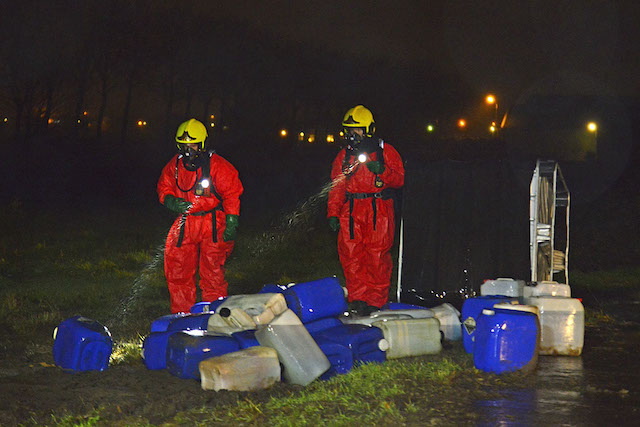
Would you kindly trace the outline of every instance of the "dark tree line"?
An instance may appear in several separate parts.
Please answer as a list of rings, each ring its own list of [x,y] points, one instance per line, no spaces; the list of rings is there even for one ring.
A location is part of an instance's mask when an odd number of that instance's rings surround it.
[[[428,64],[401,65],[365,56],[359,58],[338,56],[331,49],[282,40],[251,28],[241,22],[221,19],[209,2],[106,0],[59,0],[54,2],[38,1],[4,2],[0,19],[0,114],[9,119],[3,125],[6,133],[27,137],[58,129],[100,139],[107,133],[124,141],[139,118],[147,121],[154,132],[167,134],[184,118],[192,116],[208,121],[212,114],[218,127],[263,129],[267,127],[290,126],[325,128],[335,127],[345,107],[358,102],[367,102],[380,112],[401,117],[400,122],[411,123],[415,116],[442,106],[442,101],[457,91],[452,79],[444,86],[435,68]]]

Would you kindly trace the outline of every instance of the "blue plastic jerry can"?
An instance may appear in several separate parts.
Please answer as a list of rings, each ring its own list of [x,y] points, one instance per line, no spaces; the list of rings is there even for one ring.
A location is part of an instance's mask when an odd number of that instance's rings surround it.
[[[160,332],[153,332],[146,337],[143,342],[142,352],[141,355],[146,367],[151,370],[166,369],[168,339],[172,335],[181,331],[162,331]]]
[[[241,349],[246,349],[252,347],[258,346],[260,345],[255,335],[255,330],[246,330],[244,331],[236,332],[231,335],[238,343]]]
[[[172,320],[169,324],[167,328],[168,331],[174,331],[178,330],[183,331],[189,331],[194,330],[205,331],[207,330],[209,317],[213,315],[213,311],[208,313],[201,313],[191,314],[181,317]]]
[[[217,308],[220,305],[225,301],[226,297],[222,297],[214,301],[208,302],[205,301],[196,303],[191,307],[190,312],[191,314],[202,313],[210,313],[208,312],[214,313]]]
[[[188,378],[200,380],[199,363],[204,360],[232,352],[240,350],[238,342],[233,338],[229,336],[195,335],[182,331],[170,336],[168,340],[167,355],[167,367],[170,373],[181,378],[187,379]]]
[[[161,332],[166,331],[170,323],[174,320],[178,318],[186,316],[189,313],[176,313],[174,314],[170,314],[162,316],[152,321],[150,329],[150,332]]]
[[[321,340],[328,340],[342,345],[347,347],[352,351],[354,363],[380,363],[386,360],[386,351],[388,344],[384,338],[383,332],[379,328],[366,325],[356,324],[345,324],[335,327],[326,329],[312,335],[316,341]]]
[[[288,287],[284,285],[270,284],[265,284],[259,291],[258,293],[283,293],[287,288]]]
[[[488,372],[501,373],[525,369],[533,369],[537,365],[540,338],[539,323],[537,315],[531,312],[492,308],[494,309],[484,309],[477,319],[473,357],[475,367],[480,370]]]
[[[56,365],[66,370],[75,371],[104,371],[108,366],[113,344],[110,332],[105,326],[94,320],[81,316],[76,316],[62,321],[54,331],[53,357]]]
[[[352,369],[354,364],[353,353],[350,348],[346,346],[327,339],[326,337],[316,336],[314,339],[331,364],[331,368],[320,377],[321,380],[327,380],[336,375],[346,374]]]
[[[464,301],[461,312],[462,324],[462,337],[464,348],[467,353],[473,353],[473,348],[475,337],[475,333],[478,316],[481,314],[483,309],[491,309],[495,304],[509,302],[518,300],[515,298],[504,296],[480,296],[478,297],[469,298]]]
[[[326,317],[324,318],[305,323],[304,325],[310,334],[314,334],[321,331],[338,326],[342,325],[342,321],[336,317]]]
[[[339,280],[335,277],[328,277],[323,279],[307,282],[299,283],[289,287],[283,293],[288,306],[298,317],[303,323],[307,323],[316,320],[327,317],[334,317],[343,314],[348,308],[344,290],[341,286]]]
[[[422,306],[404,303],[396,302],[388,302],[380,309],[383,310],[403,310],[422,309],[426,309],[428,308]]]

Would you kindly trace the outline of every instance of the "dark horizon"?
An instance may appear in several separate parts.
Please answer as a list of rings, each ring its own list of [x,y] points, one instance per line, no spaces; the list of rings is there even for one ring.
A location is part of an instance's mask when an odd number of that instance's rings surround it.
[[[319,133],[339,130],[339,120],[348,107],[362,103],[374,110],[379,130],[388,135],[419,135],[429,122],[450,125],[459,117],[490,119],[493,107],[484,103],[486,93],[497,95],[498,118],[537,94],[616,98],[620,104],[637,108],[640,88],[632,79],[639,64],[631,48],[640,37],[631,19],[636,9],[621,2],[601,11],[600,6],[535,8],[533,4],[517,6],[502,1],[480,11],[455,1],[426,5],[417,1],[381,2],[376,9],[363,9],[361,2],[354,2],[350,10],[339,9],[337,2],[312,2],[294,6],[279,2],[215,6],[208,2],[111,1],[63,1],[52,3],[30,1],[8,4],[0,20],[0,58],[4,64],[0,78],[0,126],[4,135],[31,135],[40,127],[92,128],[89,133],[101,138],[105,132],[124,140],[131,136],[139,119],[160,136],[168,134],[188,116],[214,122],[219,128],[315,130]]]

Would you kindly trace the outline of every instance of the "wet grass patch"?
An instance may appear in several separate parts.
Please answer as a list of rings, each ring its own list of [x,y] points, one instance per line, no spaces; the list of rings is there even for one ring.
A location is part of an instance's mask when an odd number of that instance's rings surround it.
[[[597,271],[585,273],[580,271],[573,271],[570,273],[571,285],[578,291],[602,293],[603,292],[616,292],[625,295],[640,292],[640,267],[629,267],[627,268],[622,268],[606,271]]]
[[[457,344],[455,349],[446,354],[390,360],[382,364],[368,364],[357,367],[347,374],[335,377],[328,381],[317,381],[306,387],[288,386],[290,393],[262,399],[251,393],[244,394],[235,404],[222,407],[200,408],[178,414],[168,423],[199,425],[215,424],[268,425],[284,426],[289,425],[362,425],[421,424],[433,417],[437,419],[443,406],[465,404],[465,396],[477,395],[485,390],[497,387],[501,383],[506,384],[522,379],[520,374],[511,374],[500,377],[487,375],[474,369],[469,357]],[[492,392],[486,392],[487,396],[491,396]]]

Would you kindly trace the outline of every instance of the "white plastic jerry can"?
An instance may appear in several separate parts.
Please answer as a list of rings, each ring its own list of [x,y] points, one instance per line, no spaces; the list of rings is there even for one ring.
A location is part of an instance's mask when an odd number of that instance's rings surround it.
[[[233,333],[248,330],[256,329],[257,326],[252,317],[247,314],[244,310],[237,308],[230,309],[224,308],[219,313],[215,313],[209,316],[207,327],[207,332],[213,334],[225,334],[230,335]]]
[[[391,359],[428,354],[434,354],[439,353],[442,349],[440,327],[440,323],[438,319],[434,318],[391,320],[375,322],[372,326],[380,328],[383,332],[385,339],[388,343],[389,347],[386,351],[386,355],[387,359]]]
[[[288,309],[281,314],[277,316],[267,325],[258,329],[255,334],[256,338],[261,346],[271,347],[276,350],[278,357],[284,368],[283,375],[286,382],[305,386],[319,377],[331,367],[329,360],[321,350],[300,320],[292,310]]]
[[[429,309],[434,313],[434,317],[438,319],[440,323],[440,328],[446,340],[454,341],[462,339],[462,327],[460,319],[460,312],[452,305],[448,303],[445,303]]]
[[[584,308],[581,302],[577,298],[541,296],[539,297],[530,297],[525,300],[527,304],[536,306],[539,311],[539,319],[541,332],[540,355],[555,355],[580,356],[584,343]]]
[[[485,280],[481,287],[481,296],[497,295],[511,297],[522,297],[525,284],[524,280],[517,280],[510,278],[499,278],[494,280]]]
[[[343,324],[356,324],[371,325],[376,322],[392,320],[410,319],[417,318],[434,318],[434,313],[428,309],[399,309],[397,310],[380,310],[372,312],[369,316],[353,316],[353,315],[339,318]]]
[[[281,367],[275,350],[268,347],[256,346],[204,360],[199,363],[199,369],[201,380],[201,386],[203,390],[216,390],[252,391],[265,389],[272,386],[276,382],[280,381],[281,373]]]
[[[526,286],[524,289],[524,298],[545,296],[552,297],[571,297],[571,292],[569,284],[560,283],[553,281],[541,281],[532,286]]]
[[[259,293],[258,294],[236,295],[227,297],[225,301],[216,309],[216,313],[221,314],[221,310],[226,309],[230,310],[235,308],[244,310],[252,318],[256,325],[265,325],[271,321],[275,316],[283,312],[288,308],[283,293]]]

